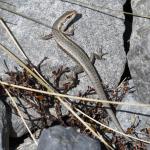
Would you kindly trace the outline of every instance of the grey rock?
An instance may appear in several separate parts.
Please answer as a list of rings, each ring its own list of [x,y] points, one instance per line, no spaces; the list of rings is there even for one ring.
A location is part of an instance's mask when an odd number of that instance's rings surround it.
[[[122,126],[125,131],[128,129],[126,128],[131,128],[132,125],[134,125],[136,126],[135,131],[139,138],[147,140],[150,140],[146,134],[147,133],[142,132],[141,130],[145,128],[149,128],[150,126],[149,121],[150,123],[150,109],[149,109],[146,107],[135,106],[129,105],[118,105],[117,110],[117,117],[120,122]],[[126,94],[122,101],[122,102],[131,103],[141,103],[140,99],[139,98],[136,89],[135,91],[130,93],[130,92]],[[130,89],[132,87],[133,89],[134,85],[133,80],[131,80],[129,81],[129,85]],[[115,127],[111,124],[111,125],[113,128]]]
[[[147,145],[147,150],[150,150],[150,144]]]
[[[131,48],[128,54],[128,61],[129,67],[131,74],[132,77],[138,93],[139,95],[140,101],[146,103],[150,103],[150,98],[149,100],[150,94],[150,50],[150,45],[149,47],[150,39],[150,30],[149,32],[150,25],[150,21],[149,19],[137,17],[133,17],[133,29],[131,38],[130,43]],[[145,16],[149,14],[150,2],[149,0],[133,0],[131,1],[133,12],[133,13],[141,15],[144,14]]]
[[[37,146],[33,141],[33,139],[32,141],[30,137],[28,137],[28,138],[24,140],[24,142],[17,147],[17,150],[37,150]],[[37,141],[38,143],[38,140]],[[43,148],[43,150],[44,150],[44,149]]]
[[[0,100],[0,150],[8,150],[9,148],[8,149],[9,145],[9,131],[8,118],[7,111],[5,110],[7,110],[5,105],[4,104],[2,100]]]
[[[119,0],[119,1],[123,6],[127,0]]]
[[[75,131],[75,129],[68,127],[69,128],[65,128],[61,126],[56,126],[46,129],[43,130],[39,140],[39,142],[37,150],[72,150],[91,150],[101,150],[101,147],[99,141],[93,139]]]
[[[122,35],[124,31],[124,25],[122,19],[116,18],[109,15],[104,14],[87,9],[82,7],[57,0],[46,0],[42,3],[40,0],[34,1],[35,0],[25,1],[20,2],[17,0],[8,0],[7,3],[15,4],[16,8],[11,6],[11,10],[13,9],[18,12],[25,15],[36,19],[50,26],[52,26],[55,20],[66,11],[74,9],[78,12],[82,14],[82,18],[78,20],[75,24],[75,35],[71,38],[77,43],[90,55],[91,52],[99,53],[101,46],[103,47],[103,52],[109,54],[105,56],[106,60],[100,61],[96,61],[96,67],[104,83],[113,86],[117,85],[123,72],[126,59],[125,52],[124,52]],[[51,30],[43,26],[26,19],[24,19],[2,10],[0,10],[1,15],[6,21],[13,23],[8,25],[29,58],[35,65],[46,56],[50,58],[46,65],[50,67],[51,66],[63,65],[72,67],[75,63],[65,54],[58,48],[56,43],[54,40],[44,41],[40,38],[43,36],[51,32]],[[21,54],[14,45],[2,26],[0,28],[0,41],[13,52],[21,58]],[[114,10],[122,10],[122,5],[118,1],[114,0],[96,0],[92,2],[93,4],[113,9]],[[2,52],[0,52],[0,59],[1,63],[5,59],[9,68],[14,70],[14,65],[16,65],[13,60],[9,58]],[[4,75],[5,66],[0,66],[0,74]],[[49,69],[47,66],[44,72],[49,76]],[[87,77],[82,77],[81,80],[86,81]],[[85,88],[85,84],[90,85],[89,81],[83,84]],[[111,14],[113,12],[108,9],[108,14]],[[121,17],[123,18],[123,14]]]
[[[122,36],[124,31],[124,25],[122,19],[121,19],[97,12],[91,10],[83,7],[63,2],[59,0],[45,0],[43,3],[39,0],[22,1],[14,0],[8,0],[7,3],[11,3],[17,7],[10,6],[9,9],[14,10],[20,13],[30,17],[38,20],[50,26],[52,26],[55,20],[66,11],[74,9],[78,12],[82,14],[82,18],[78,20],[75,24],[75,35],[71,39],[77,43],[90,55],[91,52],[99,53],[101,46],[103,47],[103,52],[108,54],[104,56],[107,59],[100,61],[96,61],[95,65],[104,83],[112,87],[117,85],[124,70],[124,66],[126,62],[126,56],[124,51],[123,42]],[[41,69],[44,75],[49,76],[51,69],[61,65],[72,67],[76,64],[71,59],[58,48],[56,43],[53,39],[48,41],[43,41],[41,38],[42,36],[50,33],[51,31],[50,29],[41,25],[31,21],[7,12],[0,9],[1,18],[2,17],[8,22],[12,22],[7,24],[12,32],[15,36],[29,58],[36,66],[45,56],[49,58],[48,60],[44,62]],[[0,43],[4,44],[8,48],[14,53],[21,59],[24,59],[2,26],[0,26]],[[122,6],[119,1],[113,0],[95,0],[92,4],[98,5],[116,10],[122,10]],[[11,135],[16,136],[20,136],[26,133],[26,129],[22,125],[21,121],[17,121],[17,124],[12,122],[12,128],[14,133],[11,133]],[[0,51],[0,60],[1,64],[5,60],[9,69],[14,71],[14,66],[19,66],[4,53]],[[78,86],[75,95],[80,90],[85,91],[90,84],[88,77],[83,74],[79,76],[80,78],[80,86]],[[5,77],[5,72],[6,68],[3,64],[0,67],[0,76]],[[0,3],[2,6],[7,8],[8,6],[7,4]],[[108,14],[111,14],[112,12],[108,10]],[[14,119],[11,121],[15,121],[18,119]]]
[[[14,99],[26,122],[30,130],[32,130],[42,126],[41,121],[36,120],[41,116],[26,102],[25,101],[25,100],[13,97],[13,99]],[[17,113],[16,115],[16,110],[15,112],[13,108],[12,109],[12,110],[8,112],[11,117],[11,119],[9,121],[10,133],[10,137],[20,137],[25,134],[29,132],[28,131],[25,126],[20,117]],[[10,98],[7,98],[7,103],[8,103],[11,108],[12,106],[12,101],[11,103]]]

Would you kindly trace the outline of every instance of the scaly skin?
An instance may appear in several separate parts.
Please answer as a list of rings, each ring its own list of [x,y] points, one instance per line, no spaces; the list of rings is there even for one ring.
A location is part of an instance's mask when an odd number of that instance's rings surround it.
[[[53,25],[52,29],[52,33],[54,38],[57,43],[63,50],[66,53],[74,59],[78,64],[82,66],[83,70],[86,72],[90,79],[99,97],[99,99],[103,99],[103,100],[107,99],[104,91],[102,85],[100,78],[95,68],[90,61],[89,57],[87,55],[83,49],[78,45],[67,37],[64,33],[65,30],[72,20],[76,17],[77,13],[77,12],[73,10],[74,11],[68,11],[58,18]],[[124,133],[124,131],[121,126],[113,111],[111,110],[110,105],[105,103],[106,104],[103,104],[108,114],[111,118],[113,122],[119,131]],[[65,24],[66,25],[63,24],[67,22],[67,25]]]

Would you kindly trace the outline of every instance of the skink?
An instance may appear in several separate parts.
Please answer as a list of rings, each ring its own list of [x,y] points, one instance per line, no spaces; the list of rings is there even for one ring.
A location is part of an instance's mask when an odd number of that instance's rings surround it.
[[[68,27],[66,26],[68,25],[74,20],[77,14],[78,13],[74,10],[72,11],[68,11],[58,18],[53,25],[52,29],[52,33],[54,38],[57,43],[63,50],[66,53],[75,60],[78,64],[82,66],[83,70],[86,72],[90,79],[97,93],[99,98],[104,100],[107,99],[103,89],[101,81],[99,76],[95,68],[91,62],[88,56],[82,48],[66,36],[63,31]],[[124,131],[121,126],[113,111],[111,109],[109,104],[103,104],[108,114],[111,118],[113,122],[117,128],[120,132],[124,132]],[[67,25],[64,24],[67,22]]]

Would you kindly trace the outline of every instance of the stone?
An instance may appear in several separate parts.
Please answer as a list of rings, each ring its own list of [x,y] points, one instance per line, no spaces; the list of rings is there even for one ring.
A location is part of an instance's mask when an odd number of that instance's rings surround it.
[[[150,94],[150,50],[150,45],[149,47],[150,39],[150,30],[149,32],[150,24],[150,20],[145,18],[139,17],[133,17],[133,26],[132,35],[130,41],[130,46],[131,46],[130,50],[128,54],[128,62],[131,75],[135,85],[141,102],[146,103],[150,103],[150,98],[149,100]],[[131,3],[134,15],[135,14],[137,14],[147,16],[150,14],[150,10],[149,9],[150,5],[150,1],[148,0],[132,0]]]
[[[54,126],[43,130],[39,140],[39,142],[37,150],[50,150],[48,149],[55,150],[90,150],[101,150],[101,147],[100,142],[80,133],[76,132],[74,128],[70,127],[65,128],[62,126]]]
[[[123,21],[125,20],[119,18],[124,18],[123,14],[118,17],[114,17],[111,15],[112,11],[107,8],[107,13],[102,13],[98,12],[79,6],[59,1],[61,0],[45,0],[43,3],[39,0],[22,1],[14,0],[8,0],[7,3],[14,4],[8,7],[8,4],[1,3],[1,6],[25,15],[35,19],[42,22],[48,26],[52,27],[55,20],[65,12],[74,9],[83,16],[79,20],[75,22],[75,31],[74,36],[70,38],[83,48],[90,57],[90,53],[94,52],[98,54],[102,46],[103,53],[109,53],[103,57],[106,59],[100,61],[96,60],[95,66],[97,69],[102,79],[103,83],[111,87],[114,87],[118,85],[121,76],[123,72],[126,61],[126,55],[124,51],[123,42],[123,38],[124,26]],[[50,79],[52,68],[57,68],[61,65],[72,68],[77,64],[59,48],[56,43],[54,39],[48,41],[44,41],[41,37],[50,33],[52,31],[47,27],[42,25],[5,11],[0,9],[0,13],[2,18],[6,21],[8,26],[20,44],[26,54],[34,65],[37,65],[45,56],[49,58],[42,64],[41,68],[43,75]],[[20,59],[24,60],[23,56],[18,50],[7,33],[2,25],[0,25],[0,42],[4,45],[20,58]],[[93,4],[112,9],[122,11],[122,5],[119,0],[94,0]],[[88,86],[91,86],[89,79],[85,73],[79,76],[80,81],[80,85],[73,91],[76,96],[80,90],[85,92]],[[19,66],[9,57],[4,53],[0,50],[0,62],[4,63],[4,59],[10,71],[11,70],[15,70],[13,66]],[[18,125],[18,130],[14,128],[14,132],[19,131],[17,137],[22,135],[27,131],[20,130],[24,126]],[[0,76],[5,77],[5,71],[7,71],[5,65],[0,65]]]
[[[5,105],[2,100],[1,98],[0,103],[0,150],[8,150],[9,148],[9,129],[8,120],[7,109]]]
[[[128,128],[131,128],[131,126],[135,126],[135,135],[137,132],[138,137],[142,139],[148,140],[149,142],[150,138],[147,136],[148,135],[141,130],[144,129],[148,129],[150,126],[149,124],[150,120],[150,109],[148,109],[148,107],[135,106],[129,105],[118,105],[117,109],[117,113],[116,115],[124,130],[125,131],[127,131]],[[129,80],[129,90],[131,87],[132,93],[131,91],[127,93],[126,94],[122,101],[122,102],[129,103],[141,103],[140,99],[139,99],[137,91],[133,88],[134,86],[133,80]],[[113,124],[111,122],[111,127],[115,128]]]
[[[36,129],[40,126],[41,128],[42,124],[40,120],[39,121],[38,118],[42,117],[39,115],[41,114],[39,114],[32,108],[31,107],[26,101],[25,103],[25,100],[13,97],[13,98],[15,101],[18,107],[21,112],[22,116],[24,117],[25,121],[27,124],[30,130],[32,130]],[[9,121],[10,133],[10,137],[20,137],[27,133],[28,133],[28,131],[23,122],[18,114],[16,114],[16,110],[15,112],[13,108],[12,107],[11,111],[7,112],[11,117]],[[11,108],[13,104],[12,103],[10,99],[11,98],[7,98],[7,103],[9,104],[10,108]],[[37,119],[37,121],[35,121],[36,119]]]
[[[29,136],[28,138],[24,140],[24,142],[17,147],[17,150],[37,150],[37,146]],[[38,141],[38,140],[37,139],[37,141]],[[44,149],[43,148],[43,150],[44,150]]]
[[[12,3],[16,7],[11,6],[7,7],[10,9],[40,21],[51,27],[57,18],[67,11],[74,9],[83,16],[79,20],[75,22],[75,32],[74,36],[70,38],[83,48],[88,55],[93,52],[99,54],[102,46],[103,52],[108,54],[103,57],[107,59],[101,61],[97,60],[95,65],[104,83],[112,87],[117,85],[124,70],[124,66],[126,62],[126,56],[124,50],[123,44],[123,40],[122,36],[124,31],[124,27],[123,20],[119,18],[124,18],[123,14],[118,17],[114,17],[110,15],[112,11],[108,9],[118,10],[122,11],[122,6],[119,1],[113,0],[96,0],[92,3],[96,5],[102,6],[104,10],[107,5],[106,13],[102,13],[98,12],[79,6],[57,0],[46,0],[42,4],[40,0],[35,0],[18,2],[18,0],[8,0],[7,3]],[[44,41],[41,37],[50,33],[52,30],[42,25],[7,12],[3,10],[0,10],[1,16],[8,22],[12,22],[7,24],[14,35],[22,47],[24,51],[31,61],[36,65],[42,60],[45,56],[49,58],[42,66],[44,67],[43,71],[48,77],[50,72],[50,68],[60,65],[71,67],[75,65],[74,61],[69,57],[59,48],[54,40]],[[15,46],[3,27],[1,25],[0,30],[0,42],[3,44],[19,57],[24,59],[21,54]],[[3,62],[4,58],[10,70],[14,69],[14,66],[17,65],[9,56],[8,58],[4,52],[0,52],[0,61]],[[80,79],[84,84],[78,89],[83,89],[85,86],[85,82],[88,87],[91,84],[86,76],[82,75]],[[0,75],[4,75],[5,66],[2,65],[0,68]],[[7,8],[3,3],[0,5]],[[59,7],[59,10],[56,9]]]

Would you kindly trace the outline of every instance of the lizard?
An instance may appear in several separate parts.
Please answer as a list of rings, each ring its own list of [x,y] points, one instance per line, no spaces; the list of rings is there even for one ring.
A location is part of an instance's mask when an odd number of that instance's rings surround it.
[[[99,75],[96,69],[92,63],[91,63],[90,59],[84,50],[67,36],[66,31],[71,22],[74,20],[78,13],[74,10],[72,10],[66,12],[55,21],[52,27],[52,35],[58,46],[62,48],[62,50],[72,58],[78,65],[82,67],[83,71],[87,72],[86,73],[89,77],[92,83],[99,98],[104,100],[107,99],[106,95],[104,91],[100,76]],[[105,108],[108,114],[112,120],[116,127],[119,131],[124,133],[124,131],[121,126],[119,122],[111,108],[109,104],[105,103],[103,103],[103,105]]]

